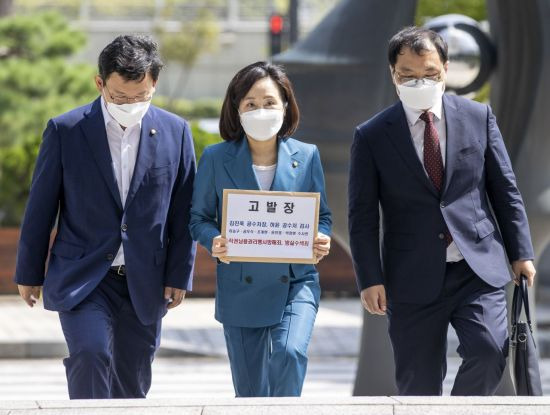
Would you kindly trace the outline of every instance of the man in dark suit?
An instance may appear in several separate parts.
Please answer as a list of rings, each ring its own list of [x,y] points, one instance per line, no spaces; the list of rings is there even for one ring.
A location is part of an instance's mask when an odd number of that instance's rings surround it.
[[[64,360],[70,398],[144,398],[151,385],[151,364],[160,339],[161,319],[168,309],[180,304],[191,285],[195,248],[188,229],[190,205],[195,168],[195,160],[190,127],[183,119],[150,105],[162,65],[156,44],[146,36],[119,36],[100,53],[96,85],[101,96],[92,103],[50,120],[43,135],[21,231],[15,279],[22,297],[32,308],[43,289],[45,309],[58,311],[70,356]],[[52,229],[57,219],[57,227],[46,274],[45,266]]]
[[[447,45],[436,32],[411,26],[397,33],[389,43],[390,70],[400,101],[357,127],[351,151],[351,165],[349,187],[349,227],[352,256],[363,305],[371,314],[388,314],[390,339],[394,350],[398,391],[404,395],[440,395],[446,371],[447,328],[450,323],[455,329],[460,342],[458,353],[463,359],[452,390],[453,395],[492,395],[499,384],[505,365],[508,343],[505,286],[511,279],[507,262],[511,263],[515,281],[524,273],[532,284],[535,273],[528,221],[509,158],[493,114],[488,106],[459,97],[443,94],[448,63]],[[382,212],[382,234],[379,228],[380,218]]]

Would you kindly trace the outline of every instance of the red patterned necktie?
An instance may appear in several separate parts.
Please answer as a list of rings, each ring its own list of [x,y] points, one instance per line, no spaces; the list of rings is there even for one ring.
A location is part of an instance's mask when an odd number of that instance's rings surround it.
[[[444,170],[441,151],[438,134],[433,121],[433,114],[430,112],[423,112],[420,117],[421,120],[425,122],[424,139],[424,147],[423,151],[424,165],[430,179],[438,191],[441,192],[442,188]]]
[[[421,114],[420,119],[425,122],[424,139],[424,147],[423,151],[424,165],[430,179],[439,193],[442,193],[444,170],[441,150],[438,133],[433,122],[433,113],[426,111]],[[447,230],[445,233],[445,239],[447,243],[448,247],[452,241],[452,237]]]

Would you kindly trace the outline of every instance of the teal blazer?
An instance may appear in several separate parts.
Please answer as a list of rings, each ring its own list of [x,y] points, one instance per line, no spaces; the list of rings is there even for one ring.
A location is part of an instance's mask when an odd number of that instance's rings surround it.
[[[218,262],[217,269],[216,319],[226,325],[245,327],[263,327],[276,324],[281,321],[288,296],[291,283],[307,278],[295,300],[312,302],[318,304],[320,293],[318,273],[312,264],[250,263],[233,262],[226,264]],[[259,190],[259,185],[252,167],[252,160],[247,140],[244,138],[237,141],[224,142],[207,147],[200,160],[195,178],[191,212],[190,227],[192,237],[211,252],[213,238],[220,235],[222,211],[223,189]],[[327,204],[323,172],[318,149],[315,145],[303,143],[291,138],[279,139],[277,167],[271,190],[276,191],[317,192],[321,193],[318,231],[327,235],[331,234],[331,214]]]

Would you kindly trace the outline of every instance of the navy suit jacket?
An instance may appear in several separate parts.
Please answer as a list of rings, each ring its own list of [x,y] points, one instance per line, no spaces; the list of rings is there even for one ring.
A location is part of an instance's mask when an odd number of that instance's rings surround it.
[[[142,121],[140,143],[136,163],[125,206],[122,205],[113,169],[100,102],[98,98],[92,103],[50,120],[45,130],[35,169],[22,227],[18,250],[15,282],[22,285],[43,286],[45,308],[58,311],[70,310],[80,303],[104,278],[121,244],[123,244],[129,292],[137,315],[143,324],[151,324],[166,314],[166,302],[163,295],[163,286],[191,289],[195,247],[188,229],[189,215],[195,169],[195,159],[190,127],[183,119],[153,106],[148,111]],[[57,217],[58,225],[46,275],[45,268],[50,236]]]
[[[274,325],[281,321],[289,294],[289,277],[299,279],[306,275],[313,276],[312,281],[304,286],[293,300],[311,302],[318,305],[320,293],[318,274],[313,264],[234,262],[227,264],[219,262],[217,268],[216,319],[224,324],[242,327],[262,327]],[[195,181],[190,225],[193,237],[210,252],[213,238],[220,234],[224,189],[260,190],[252,165],[252,160],[247,139],[243,138],[237,141],[223,142],[206,148],[200,160],[197,175]],[[279,140],[277,166],[271,190],[276,191],[307,192],[317,192],[321,194],[318,231],[327,235],[331,234],[332,221],[326,198],[323,172],[318,150],[316,146],[288,138]]]
[[[447,133],[447,143],[444,187],[440,195],[427,176],[414,148],[405,114],[401,102],[397,103],[357,127],[351,151],[351,162],[349,186],[349,224],[350,242],[357,282],[361,290],[377,284],[385,284],[389,299],[396,302],[425,303],[433,301],[441,290],[445,274],[446,260],[446,243],[443,235],[448,229],[466,261],[479,277],[492,286],[501,287],[511,280],[507,260],[530,259],[534,256],[525,209],[505,146],[494,116],[488,106],[456,96],[444,95],[443,102]],[[382,232],[380,232],[380,212],[382,216]]]

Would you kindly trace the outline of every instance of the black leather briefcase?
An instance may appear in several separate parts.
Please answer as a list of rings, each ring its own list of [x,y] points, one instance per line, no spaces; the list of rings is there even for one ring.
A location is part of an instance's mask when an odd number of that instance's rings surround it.
[[[541,381],[539,369],[539,358],[538,353],[532,332],[531,320],[529,308],[527,278],[522,275],[519,286],[515,286],[513,295],[511,319],[511,360],[510,365],[512,373],[512,379],[518,396],[541,396],[542,392]],[[519,320],[523,307],[525,310],[526,321]]]

